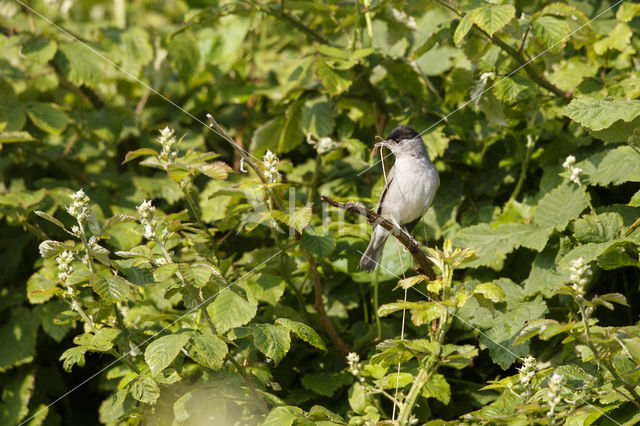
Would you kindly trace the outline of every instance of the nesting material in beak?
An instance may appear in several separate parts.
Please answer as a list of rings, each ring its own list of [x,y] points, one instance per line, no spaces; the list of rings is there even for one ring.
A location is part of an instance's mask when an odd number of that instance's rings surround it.
[[[373,147],[372,155],[374,156],[377,154],[378,150],[384,147],[386,147],[390,149],[390,145],[389,143],[378,136],[376,136],[375,140],[377,141],[376,142]]]

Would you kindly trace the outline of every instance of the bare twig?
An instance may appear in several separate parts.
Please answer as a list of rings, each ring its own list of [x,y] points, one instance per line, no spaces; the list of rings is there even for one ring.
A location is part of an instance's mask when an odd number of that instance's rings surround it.
[[[366,218],[369,223],[373,225],[377,225],[381,226],[387,230],[404,246],[408,249],[418,264],[423,273],[433,280],[436,276],[426,255],[421,249],[420,243],[415,240],[411,235],[388,219],[382,216],[377,214],[371,210],[367,210],[362,206],[353,202],[342,203],[323,195],[322,200],[333,206],[352,212],[356,213]]]

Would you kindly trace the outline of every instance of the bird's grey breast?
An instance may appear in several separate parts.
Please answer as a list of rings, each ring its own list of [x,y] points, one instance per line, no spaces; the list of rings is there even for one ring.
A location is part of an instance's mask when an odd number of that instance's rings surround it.
[[[389,202],[394,206],[401,206],[400,211],[394,211],[394,217],[401,224],[409,223],[425,214],[432,203],[439,185],[439,178],[437,170],[427,157],[404,156],[397,159],[394,166],[395,172],[395,177],[389,189]]]

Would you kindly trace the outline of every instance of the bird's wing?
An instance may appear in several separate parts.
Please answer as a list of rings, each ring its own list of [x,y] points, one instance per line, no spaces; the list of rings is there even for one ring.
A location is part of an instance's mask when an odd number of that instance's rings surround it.
[[[395,176],[395,164],[391,169],[387,175],[387,179],[380,196],[378,204],[376,208],[376,212],[377,214],[381,214],[381,210],[385,196],[386,196],[391,183],[393,180]]]

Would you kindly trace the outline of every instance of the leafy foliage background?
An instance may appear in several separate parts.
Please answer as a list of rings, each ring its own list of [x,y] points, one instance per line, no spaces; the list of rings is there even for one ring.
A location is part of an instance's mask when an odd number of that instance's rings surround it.
[[[403,360],[400,389],[407,398],[422,369],[433,368],[409,413],[421,421],[635,423],[640,416],[637,386],[640,357],[638,275],[640,148],[639,6],[631,2],[569,1],[426,2],[354,1],[127,2],[29,2],[29,6],[69,32],[63,33],[14,0],[1,0],[0,5],[0,283],[0,342],[0,424],[176,423],[195,424],[205,421],[280,424],[299,422],[369,423],[391,418],[392,404],[384,394],[395,391],[397,361]],[[477,257],[455,267],[448,289],[419,280],[404,283],[455,309],[455,318],[434,309],[420,293],[409,291],[409,305],[389,305],[404,296],[396,286],[403,273],[413,275],[411,257],[389,246],[375,275],[357,272],[357,262],[367,243],[368,225],[322,206],[320,195],[374,205],[383,184],[382,169],[369,158],[371,142],[402,123],[420,130],[442,182],[435,202],[415,236],[432,248],[452,239],[454,247],[474,249]],[[236,143],[261,160],[268,149],[280,158],[277,183],[260,181],[232,145],[203,125],[210,112]],[[90,196],[93,215],[86,231],[101,249],[67,232],[76,222],[65,210],[80,187]],[[518,367],[527,354],[537,358],[536,388],[526,398],[518,387]],[[565,379],[564,400],[549,418],[548,369],[560,371]],[[583,294],[569,288],[571,262],[581,258],[594,270]],[[75,253],[72,297],[66,294],[55,259],[65,249]],[[156,207],[157,239],[146,237],[136,207],[149,198]],[[158,134],[168,125],[181,139],[176,159],[161,155]],[[445,328],[446,357],[430,334],[437,323]],[[562,163],[570,154],[582,172],[576,184]],[[345,360],[346,350],[358,353],[362,363],[356,375]],[[54,405],[48,405],[98,371],[98,375]],[[400,341],[402,308],[409,310],[404,342]],[[203,309],[182,316],[207,298]],[[80,261],[88,253],[96,265]]]

